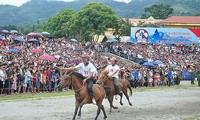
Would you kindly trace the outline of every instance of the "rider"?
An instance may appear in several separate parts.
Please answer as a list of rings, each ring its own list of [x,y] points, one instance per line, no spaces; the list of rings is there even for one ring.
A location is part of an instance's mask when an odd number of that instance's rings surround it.
[[[119,89],[119,83],[118,78],[119,80],[119,75],[120,67],[115,63],[117,63],[117,59],[114,57],[113,57],[109,60],[111,61],[111,65],[108,65],[105,69],[107,72],[108,70],[108,75],[113,78],[113,83],[114,81],[116,93],[121,94],[120,90]]]
[[[94,76],[97,70],[96,70],[95,66],[91,63],[89,59],[91,57],[87,54],[83,54],[82,56],[82,60],[83,62],[78,64],[77,66],[73,67],[65,68],[61,68],[68,71],[69,70],[78,70],[85,78],[83,81],[83,83],[87,82],[88,84],[88,92],[92,99],[94,97],[92,89],[93,84],[95,83]]]

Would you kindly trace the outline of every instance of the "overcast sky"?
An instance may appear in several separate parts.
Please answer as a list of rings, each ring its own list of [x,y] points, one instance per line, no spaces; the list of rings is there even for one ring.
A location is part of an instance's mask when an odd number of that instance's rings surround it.
[[[0,0],[0,4],[3,4],[3,5],[8,4],[8,5],[21,6],[23,4],[31,0]],[[115,1],[124,1],[124,2],[130,2],[131,0],[115,0]],[[57,0],[57,1],[67,1],[68,3],[69,1],[73,1],[73,0]],[[56,1],[56,0],[55,0]]]

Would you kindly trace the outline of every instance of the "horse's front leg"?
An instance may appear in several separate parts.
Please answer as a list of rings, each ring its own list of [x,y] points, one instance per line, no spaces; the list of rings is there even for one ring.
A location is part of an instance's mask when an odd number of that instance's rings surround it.
[[[83,100],[80,104],[80,106],[78,116],[81,116],[81,110],[83,106],[85,103]]]
[[[117,95],[121,96],[120,97],[120,104],[123,105],[122,101],[123,93],[121,93]]]
[[[118,109],[118,107],[113,106],[113,99],[114,95],[110,95],[109,100],[108,98],[110,105],[110,114],[112,110],[112,107],[114,109]]]
[[[75,120],[78,110],[79,106],[80,106],[80,102],[78,101],[76,101],[76,105],[73,118],[72,120]]]
[[[130,102],[127,90],[123,90],[124,95],[125,95],[127,100],[128,100],[130,106],[132,106],[132,103]]]

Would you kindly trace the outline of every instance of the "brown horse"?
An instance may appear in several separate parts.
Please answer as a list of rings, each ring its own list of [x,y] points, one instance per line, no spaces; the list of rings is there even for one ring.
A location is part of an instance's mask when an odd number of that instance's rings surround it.
[[[113,81],[111,77],[108,76],[108,71],[104,71],[106,70],[102,71],[97,81],[97,83],[101,84],[102,83],[103,83],[111,88],[111,91],[108,97],[108,100],[110,104],[110,113],[113,107],[113,109],[118,109],[118,107],[113,106],[113,98],[115,94],[116,96],[115,86]],[[124,79],[120,80],[119,79],[119,84],[120,92],[121,90],[126,97],[128,101],[130,106],[132,106],[132,103],[130,102],[127,90],[128,87],[130,91],[130,95],[132,95],[132,91],[131,86],[129,82],[130,81],[128,81]],[[123,105],[122,100],[122,94],[118,94],[120,95],[120,104]]]
[[[79,113],[78,115],[80,118],[81,114],[81,110],[83,105],[85,104],[92,103],[92,100],[88,93],[87,87],[87,83],[84,83],[81,81],[85,78],[80,74],[79,73],[72,71],[68,71],[67,74],[66,74],[61,77],[61,81],[58,86],[58,87],[67,86],[72,86],[74,90],[75,93],[76,105],[74,113],[73,120],[75,120],[78,110],[79,108]],[[97,84],[94,84],[92,88],[92,90],[94,94],[94,98],[98,107],[97,114],[95,118],[95,120],[97,120],[98,117],[100,113],[100,109],[102,110],[104,115],[104,119],[108,118],[107,117],[104,107],[102,104],[104,97],[106,94],[106,93],[103,87]],[[61,74],[62,76],[62,73]]]

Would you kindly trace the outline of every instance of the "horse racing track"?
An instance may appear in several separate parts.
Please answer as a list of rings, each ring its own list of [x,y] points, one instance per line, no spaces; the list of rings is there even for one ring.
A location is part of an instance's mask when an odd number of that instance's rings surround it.
[[[134,92],[132,97],[130,97],[131,101],[134,105],[132,107],[128,105],[127,100],[123,97],[124,106],[120,106],[119,102],[115,99],[113,104],[119,106],[119,110],[113,110],[111,114],[109,112],[109,102],[105,99],[103,103],[106,110],[108,116],[107,120],[155,120],[196,120],[200,118],[200,91],[199,87],[194,89],[182,89],[162,91],[142,92]],[[69,96],[67,97],[61,97],[51,98],[32,100],[27,100],[5,101],[0,101],[0,120],[71,120],[73,116],[75,105],[74,96]],[[95,118],[97,106],[91,104],[83,105],[82,114],[80,120],[91,120]],[[101,120],[103,119],[102,111],[98,119]]]

